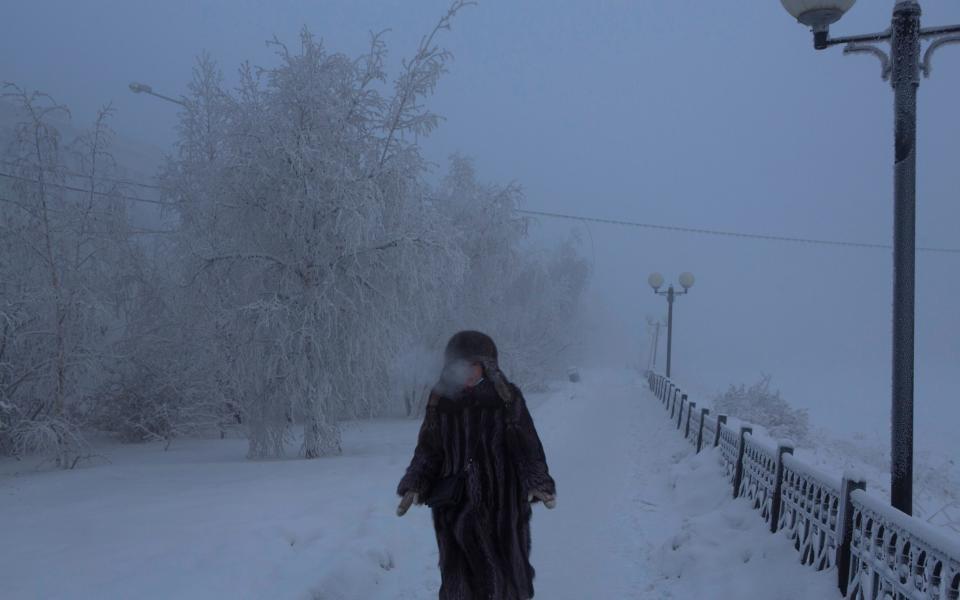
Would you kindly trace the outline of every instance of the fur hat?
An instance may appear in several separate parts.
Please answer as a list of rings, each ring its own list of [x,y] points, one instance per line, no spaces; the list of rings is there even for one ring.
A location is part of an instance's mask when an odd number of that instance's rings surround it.
[[[498,394],[503,401],[508,404],[513,401],[514,395],[509,383],[499,368],[497,348],[491,337],[481,332],[472,330],[466,330],[459,332],[452,336],[447,345],[444,352],[445,364],[445,373],[454,368],[457,361],[464,361],[482,364],[484,374],[493,384]],[[450,392],[450,381],[445,381],[442,375],[438,390]],[[449,378],[456,380],[456,376]]]
[[[497,362],[497,348],[492,338],[482,332],[471,330],[465,330],[457,333],[452,336],[446,346],[444,353],[444,359],[447,364],[460,360],[471,362]]]

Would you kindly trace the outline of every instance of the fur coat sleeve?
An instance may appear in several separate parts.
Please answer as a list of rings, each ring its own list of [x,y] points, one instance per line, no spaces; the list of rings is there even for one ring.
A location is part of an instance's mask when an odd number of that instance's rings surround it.
[[[409,491],[417,492],[422,496],[431,486],[439,474],[443,461],[443,448],[439,430],[439,420],[436,407],[434,402],[430,402],[427,406],[423,422],[420,429],[414,455],[406,471],[397,488],[397,494],[402,496]]]
[[[556,483],[550,474],[542,444],[523,396],[518,387],[511,384],[513,395],[507,421],[508,439],[514,440],[512,451],[519,475],[523,497],[527,497],[533,490],[539,490],[551,494],[556,494]]]

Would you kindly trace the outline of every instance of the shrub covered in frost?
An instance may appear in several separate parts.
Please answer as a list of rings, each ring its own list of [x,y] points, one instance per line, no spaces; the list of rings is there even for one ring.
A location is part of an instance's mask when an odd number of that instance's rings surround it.
[[[781,397],[779,390],[770,391],[770,375],[763,375],[760,380],[748,387],[744,384],[730,386],[726,392],[717,396],[714,401],[715,409],[719,412],[765,427],[770,435],[777,438],[788,439],[798,443],[805,441],[809,432],[809,421],[806,409],[795,409]]]

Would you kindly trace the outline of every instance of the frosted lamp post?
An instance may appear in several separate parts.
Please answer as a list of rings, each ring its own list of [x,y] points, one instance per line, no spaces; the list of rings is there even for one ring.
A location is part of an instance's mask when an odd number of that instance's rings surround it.
[[[184,107],[188,107],[187,101],[175,99],[153,91],[152,87],[146,84],[135,82],[131,82],[128,87],[134,93],[145,93],[182,106]]]
[[[894,253],[891,453],[891,505],[905,513],[912,514],[915,264],[916,128],[917,94],[921,71],[926,78],[930,76],[932,55],[942,45],[960,42],[960,25],[930,28],[920,27],[921,8],[916,0],[898,0],[893,10],[891,26],[881,33],[834,38],[829,37],[829,27],[840,19],[856,0],[780,0],[785,9],[801,23],[812,28],[816,50],[844,44],[844,53],[868,53],[880,58],[882,79],[891,81],[894,92],[895,150],[894,177]],[[922,40],[929,41],[921,60]],[[889,42],[889,52],[879,46],[882,42]]]
[[[675,291],[675,287],[671,284],[666,291],[659,291],[664,282],[663,276],[658,273],[654,273],[649,276],[648,282],[655,294],[661,295],[667,297],[668,307],[668,324],[666,371],[666,375],[669,379],[671,375],[672,357],[672,334],[673,308],[674,300],[677,295],[687,294],[694,283],[694,276],[688,272],[684,272],[679,277],[679,281],[684,290],[681,292]]]

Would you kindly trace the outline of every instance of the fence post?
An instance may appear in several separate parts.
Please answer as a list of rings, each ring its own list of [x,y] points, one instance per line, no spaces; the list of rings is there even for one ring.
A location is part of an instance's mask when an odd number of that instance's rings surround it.
[[[701,450],[703,445],[703,435],[704,423],[705,419],[709,414],[710,410],[704,407],[701,411],[700,422],[697,438],[696,451],[698,454]]]
[[[690,432],[690,422],[692,414],[696,407],[696,403],[691,401],[688,405],[686,422],[684,434],[684,439],[689,438]]]
[[[783,454],[793,454],[794,449],[792,445],[780,443],[777,449],[777,459],[775,483],[771,505],[771,522],[770,527],[771,533],[777,533],[782,503],[781,496],[784,470],[783,459]]]
[[[733,498],[739,498],[739,488],[742,481],[743,473],[743,459],[745,451],[745,436],[748,432],[752,434],[752,428],[741,426],[739,439],[737,459],[735,467],[733,487]]]
[[[683,393],[682,392],[679,409],[679,413],[677,417],[677,429],[679,430],[681,429],[683,413],[684,413],[684,407],[687,401],[687,394]]]
[[[838,542],[836,560],[838,575],[838,585],[842,595],[846,597],[848,587],[851,559],[851,549],[853,525],[853,508],[850,494],[855,490],[866,490],[866,480],[860,477],[852,477],[845,474],[842,481],[840,504],[838,518]]]
[[[713,441],[713,447],[717,447],[719,445],[721,426],[727,423],[727,415],[719,414],[717,418],[717,424],[715,433],[715,437]]]
[[[668,405],[667,407],[670,411],[670,416],[672,420],[675,416],[676,403],[675,401],[676,397],[676,390],[672,388],[668,401]]]

